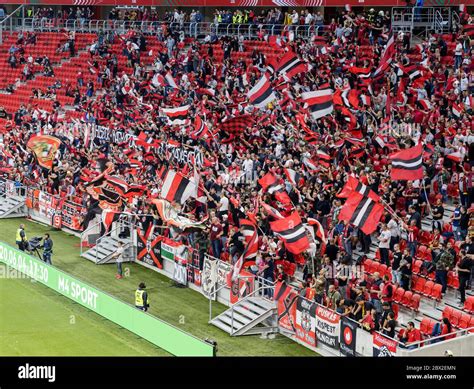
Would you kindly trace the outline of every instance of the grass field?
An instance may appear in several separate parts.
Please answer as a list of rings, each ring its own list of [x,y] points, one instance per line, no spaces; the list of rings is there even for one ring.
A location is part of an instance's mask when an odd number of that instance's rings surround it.
[[[70,274],[128,303],[133,303],[134,292],[139,282],[145,282],[151,299],[150,313],[202,339],[211,338],[218,342],[218,356],[315,356],[316,354],[281,335],[272,340],[262,339],[256,336],[233,337],[213,326],[208,324],[209,301],[199,293],[187,288],[177,288],[173,286],[173,281],[153,271],[133,263],[124,265],[127,276],[120,280],[114,278],[116,269],[114,265],[97,265],[79,256],[79,239],[49,227],[21,219],[6,219],[0,221],[1,240],[12,245],[15,243],[15,232],[22,221],[26,226],[26,233],[29,238],[49,232],[54,243],[53,265]],[[81,350],[88,355],[96,355],[95,350],[101,355],[164,355],[165,352],[138,338],[129,332],[105,320],[41,285],[25,280],[1,280],[0,299],[0,346],[4,344],[4,337],[8,338],[18,336],[12,323],[25,322],[24,332],[30,331],[31,338],[41,337],[54,338],[57,334],[38,327],[35,323],[41,321],[51,328],[60,320],[52,319],[62,315],[66,315],[66,324],[58,323],[57,327],[62,339],[67,339],[70,333],[78,338],[81,348],[77,351],[67,349],[69,344],[58,342],[59,349],[46,354],[43,348],[46,341],[35,341],[27,344],[23,347],[20,341],[3,352],[4,348],[0,347],[0,352],[11,355],[82,355]],[[9,306],[7,302],[15,300],[14,290],[23,288],[27,302],[32,306],[31,310],[17,309],[14,302]],[[84,327],[69,325],[69,319],[71,308],[76,312],[77,322],[81,321]],[[37,311],[31,325],[26,324],[25,316],[29,317],[34,307]],[[100,346],[106,334],[113,334],[108,340],[110,346],[102,348]],[[214,304],[213,316],[226,308],[219,304]],[[13,289],[2,286],[13,282]],[[46,301],[35,303],[44,297]],[[51,312],[58,309],[58,313]]]

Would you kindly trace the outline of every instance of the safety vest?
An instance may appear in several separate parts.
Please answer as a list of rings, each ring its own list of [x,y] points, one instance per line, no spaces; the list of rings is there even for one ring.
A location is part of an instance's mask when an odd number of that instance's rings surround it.
[[[220,13],[217,18],[218,23],[221,23],[222,21],[222,16]]]
[[[233,15],[232,20],[233,18],[233,24],[237,24],[237,15]]]
[[[16,240],[17,242],[21,242],[23,240],[20,233],[23,230],[20,228],[18,228],[16,234]],[[26,233],[24,238],[25,242],[27,240],[26,235]]]
[[[237,23],[240,24],[242,23],[242,16],[243,15],[239,14],[237,16]]]
[[[144,305],[143,295],[145,291],[140,289],[137,289],[135,293],[135,306],[139,307],[143,307]],[[149,301],[148,302],[149,304]]]

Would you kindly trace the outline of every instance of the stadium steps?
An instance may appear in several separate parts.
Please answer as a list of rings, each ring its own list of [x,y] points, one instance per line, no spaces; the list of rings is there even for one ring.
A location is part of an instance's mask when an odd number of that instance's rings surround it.
[[[3,197],[3,195],[0,199],[0,219],[5,218],[11,218],[22,217],[27,216],[27,211],[25,202],[25,198],[20,196],[9,196]]]
[[[132,242],[131,239],[120,239],[116,237],[110,236],[106,236],[101,238],[98,244],[83,253],[82,257],[87,259],[97,264],[103,264],[110,263],[114,261],[111,257],[112,254],[116,252],[120,241],[125,246],[129,245]],[[131,260],[132,254],[127,247],[124,252],[124,261]]]
[[[261,297],[249,297],[240,301],[218,316],[210,321],[210,323],[233,336],[262,334],[267,333],[277,332],[277,327],[275,323],[276,307],[274,302]]]

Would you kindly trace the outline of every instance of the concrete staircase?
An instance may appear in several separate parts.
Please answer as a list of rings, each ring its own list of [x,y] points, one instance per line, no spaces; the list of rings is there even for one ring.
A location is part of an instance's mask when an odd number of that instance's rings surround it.
[[[112,236],[105,236],[97,240],[97,244],[90,249],[84,252],[81,256],[97,264],[102,264],[114,262],[114,261],[111,257],[116,251],[120,241],[124,244],[125,248],[124,253],[124,262],[133,260],[133,247],[131,246],[132,240],[129,238],[124,239]]]
[[[244,299],[235,304],[221,314],[210,321],[210,323],[233,336],[262,334],[266,334],[274,332],[278,332],[276,321],[277,308],[275,302],[262,297],[252,296]]]

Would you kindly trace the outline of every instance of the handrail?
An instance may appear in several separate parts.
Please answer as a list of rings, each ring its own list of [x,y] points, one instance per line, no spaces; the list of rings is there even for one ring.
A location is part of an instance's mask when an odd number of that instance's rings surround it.
[[[399,343],[397,344],[406,349],[411,348],[417,349],[429,344],[432,344],[432,341],[435,340],[439,339],[440,341],[449,340],[444,338],[454,335],[458,336],[458,334],[462,336],[469,333],[472,330],[474,330],[474,326],[472,326],[467,328],[458,330],[447,334],[439,335],[435,337],[431,337],[420,341],[414,342],[407,344],[395,339],[393,339]],[[412,347],[415,346],[417,347]]]
[[[10,23],[10,34],[13,30],[13,15],[15,15],[19,10],[23,9],[24,5],[25,4],[22,4],[10,14],[2,20],[0,22],[0,44],[3,44],[3,28],[6,22],[9,21]]]
[[[98,250],[97,250],[100,246],[100,245],[104,238],[113,235],[111,234],[119,230],[125,225],[129,224],[131,224],[123,220],[118,220],[117,223],[116,227],[112,229],[108,232],[103,235],[97,239],[95,247],[96,247],[95,254],[95,263],[97,264],[98,257],[97,259]]]

